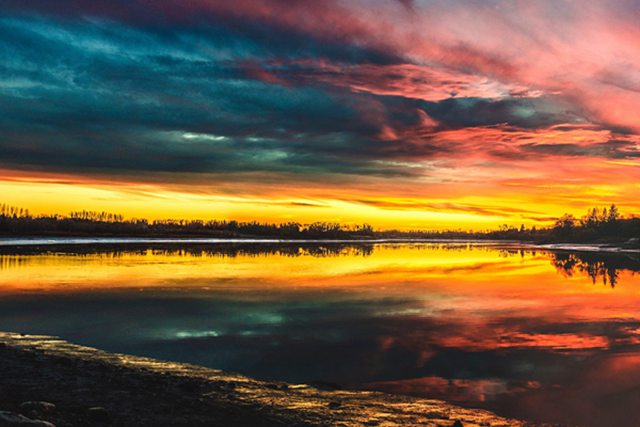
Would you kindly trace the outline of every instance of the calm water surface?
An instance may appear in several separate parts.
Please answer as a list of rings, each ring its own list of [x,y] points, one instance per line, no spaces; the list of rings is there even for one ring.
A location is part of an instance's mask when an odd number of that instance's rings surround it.
[[[489,408],[503,415],[532,420],[566,422],[591,426],[640,425],[640,296],[640,264],[637,254],[601,254],[522,249],[512,245],[448,244],[379,244],[350,246],[334,244],[232,244],[136,247],[125,246],[49,247],[42,249],[2,249],[0,256],[0,330],[58,335],[70,341],[113,351],[195,363],[238,372],[260,378],[364,388],[445,399],[469,406]]]

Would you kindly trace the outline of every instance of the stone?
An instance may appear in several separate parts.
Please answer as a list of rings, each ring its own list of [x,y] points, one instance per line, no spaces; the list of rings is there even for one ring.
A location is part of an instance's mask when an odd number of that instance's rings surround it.
[[[457,420],[453,423],[452,427],[463,427],[463,425],[461,421]]]
[[[13,412],[5,411],[0,411],[0,427],[24,426],[37,427],[55,427],[55,425],[51,423],[46,421],[38,420],[31,419],[19,414]]]
[[[336,409],[342,406],[340,402],[333,401],[329,403],[328,406],[329,409]]]
[[[25,401],[20,406],[20,412],[26,415],[31,416],[54,413],[56,409],[56,405],[52,403],[44,401]]]

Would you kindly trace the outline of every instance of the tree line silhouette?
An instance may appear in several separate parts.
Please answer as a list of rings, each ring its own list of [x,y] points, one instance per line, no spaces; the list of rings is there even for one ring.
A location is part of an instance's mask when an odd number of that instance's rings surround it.
[[[606,208],[591,208],[584,216],[577,218],[570,214],[564,214],[550,227],[517,227],[504,225],[495,230],[488,230],[475,232],[460,230],[432,231],[428,230],[405,231],[391,230],[375,230],[370,224],[346,225],[333,222],[316,222],[309,224],[290,222],[278,224],[262,223],[255,221],[244,222],[232,220],[198,220],[170,219],[149,221],[145,219],[126,219],[121,215],[106,212],[82,211],[72,212],[68,215],[31,215],[29,210],[0,203],[0,234],[7,236],[51,235],[64,236],[149,236],[168,237],[191,236],[230,238],[250,237],[261,238],[306,239],[449,239],[507,240],[530,241],[542,243],[567,242],[612,242],[640,246],[640,218],[633,216],[624,219],[614,204]]]
[[[198,236],[228,238],[243,237],[255,237],[293,239],[333,239],[370,238],[374,236],[373,227],[367,224],[355,225],[346,225],[330,222],[316,222],[305,225],[295,222],[276,224],[262,223],[255,221],[244,222],[232,220],[196,220],[172,219],[148,221],[147,219],[126,219],[121,215],[105,212],[83,211],[71,212],[68,216],[56,215],[46,215],[32,216],[27,210],[0,203],[0,234],[21,236],[28,235],[61,235],[136,236]]]

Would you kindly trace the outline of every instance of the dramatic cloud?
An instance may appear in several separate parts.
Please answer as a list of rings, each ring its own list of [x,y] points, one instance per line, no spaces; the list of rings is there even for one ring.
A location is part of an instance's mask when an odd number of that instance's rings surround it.
[[[543,1],[527,4],[499,1],[393,1],[373,0],[289,1],[268,0],[126,1],[96,2],[77,0],[27,2],[8,0],[0,8],[0,120],[0,167],[7,170],[48,172],[90,178],[123,176],[130,182],[184,181],[190,175],[193,186],[206,186],[202,174],[218,182],[255,173],[277,177],[295,175],[297,180],[358,183],[371,178],[413,178],[414,185],[485,181],[484,194],[508,199],[504,179],[551,180],[558,184],[585,178],[584,169],[609,178],[613,161],[618,161],[616,176],[628,176],[622,182],[609,179],[599,184],[618,188],[612,198],[627,196],[639,169],[633,167],[639,155],[640,60],[635,55],[640,36],[635,24],[639,13],[633,1],[597,2]],[[469,204],[461,201],[416,201],[417,205]],[[422,198],[440,189],[423,187]],[[375,182],[365,197],[378,196]],[[554,176],[544,172],[553,163]]]

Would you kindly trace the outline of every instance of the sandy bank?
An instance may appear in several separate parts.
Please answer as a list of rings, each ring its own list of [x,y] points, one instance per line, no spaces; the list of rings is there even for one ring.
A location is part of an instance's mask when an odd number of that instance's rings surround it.
[[[413,426],[428,427],[461,425],[465,427],[534,426],[527,423],[499,417],[487,411],[465,409],[440,401],[388,395],[383,393],[322,390],[305,385],[259,381],[239,375],[202,367],[110,353],[69,343],[53,337],[0,333],[0,411],[21,412],[20,404],[26,401],[45,401],[55,404],[55,410],[33,410],[25,415],[61,426],[110,425],[117,426],[341,426]]]

